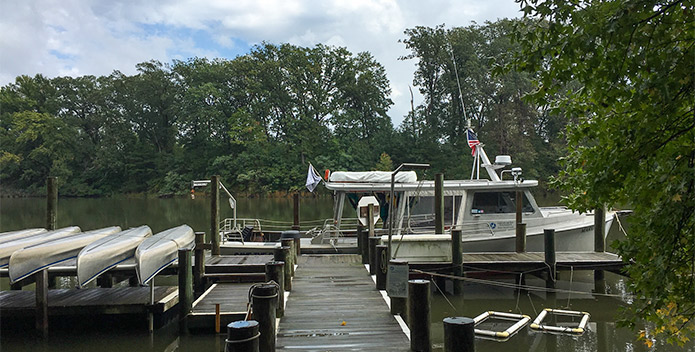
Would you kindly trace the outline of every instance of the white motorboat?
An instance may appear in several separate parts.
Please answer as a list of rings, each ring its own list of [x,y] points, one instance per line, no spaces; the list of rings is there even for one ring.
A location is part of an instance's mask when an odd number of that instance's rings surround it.
[[[594,243],[594,213],[579,213],[563,207],[539,207],[530,190],[539,184],[534,180],[522,180],[520,167],[496,172],[511,164],[511,156],[498,156],[493,165],[488,158],[482,144],[476,144],[473,173],[470,180],[443,180],[443,189],[445,230],[443,234],[435,234],[434,223],[434,199],[435,181],[418,181],[414,171],[397,172],[392,184],[392,172],[333,172],[325,184],[326,188],[334,192],[334,216],[330,231],[320,233],[322,242],[326,237],[334,243],[340,234],[344,204],[347,199],[354,207],[362,196],[374,196],[378,201],[384,228],[388,228],[388,215],[390,192],[394,192],[395,205],[392,210],[393,224],[390,236],[382,235],[382,244],[391,241],[392,257],[415,262],[451,261],[451,229],[462,230],[464,252],[492,252],[515,251],[516,208],[517,192],[522,195],[522,222],[526,224],[526,251],[543,251],[543,229],[552,229],[556,230],[556,250],[561,251],[592,251]],[[611,226],[616,212],[608,211],[605,218],[605,237]],[[487,171],[489,179],[480,179],[480,165]]]
[[[82,230],[78,226],[67,227],[56,230],[41,233],[0,243],[0,269],[8,266],[10,257],[15,251],[34,245],[45,242],[58,239],[79,233]]]
[[[178,249],[191,248],[194,246],[195,237],[193,229],[187,225],[183,225],[160,232],[144,240],[138,247],[135,253],[137,275],[141,284],[145,285],[159,272],[178,259]]]
[[[63,262],[67,260],[75,258],[82,248],[97,240],[121,231],[119,225],[76,234],[24,248],[14,252],[9,259],[9,275],[11,283],[16,282],[33,274],[38,271]]]
[[[0,243],[9,241],[21,238],[29,237],[35,235],[47,232],[47,230],[43,228],[30,228],[32,229],[27,229],[0,233]]]
[[[152,232],[149,226],[144,225],[139,227],[129,229],[95,241],[85,247],[78,253],[76,262],[77,270],[78,286],[83,287],[103,273],[117,265],[134,256],[136,248],[148,237],[152,236]]]

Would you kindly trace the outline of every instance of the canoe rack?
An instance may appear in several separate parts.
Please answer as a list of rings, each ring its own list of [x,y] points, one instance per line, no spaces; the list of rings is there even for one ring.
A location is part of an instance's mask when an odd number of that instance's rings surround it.
[[[475,327],[476,326],[491,318],[495,318],[503,320],[511,320],[516,322],[504,331],[497,331],[481,329],[475,329],[475,334],[484,337],[492,338],[501,341],[505,341],[522,329],[531,319],[529,316],[525,315],[492,311],[487,311],[474,318]]]
[[[558,333],[563,333],[580,335],[584,333],[587,324],[590,317],[589,313],[585,312],[546,308],[539,314],[530,326],[531,329],[543,332]],[[542,324],[543,320],[550,315],[557,315],[581,317],[579,324],[575,327],[556,326],[552,325]]]

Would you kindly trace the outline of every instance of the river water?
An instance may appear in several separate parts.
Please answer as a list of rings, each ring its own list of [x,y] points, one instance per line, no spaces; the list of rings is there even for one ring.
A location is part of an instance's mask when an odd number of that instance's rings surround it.
[[[474,317],[485,311],[513,312],[528,315],[533,319],[544,308],[559,308],[590,312],[591,316],[588,330],[582,336],[555,335],[532,332],[527,327],[505,342],[476,339],[476,351],[681,351],[695,351],[695,344],[691,343],[680,349],[657,340],[651,349],[636,339],[636,333],[631,330],[617,327],[615,322],[622,308],[630,302],[630,294],[626,290],[625,278],[607,272],[605,282],[596,285],[590,271],[568,271],[560,273],[557,288],[565,290],[554,295],[545,293],[545,281],[529,275],[525,278],[529,291],[521,291],[511,287],[515,279],[507,275],[476,277],[476,281],[465,281],[463,295],[441,294],[436,286],[432,295],[431,328],[434,351],[443,351],[443,336],[442,319],[449,316],[461,316]],[[51,332],[47,340],[35,337],[32,326],[4,326],[0,332],[0,351],[132,351],[223,351],[225,337],[212,334],[178,334],[176,324],[157,330],[152,334],[147,333],[145,322],[113,320],[100,322],[86,322],[78,318],[67,321],[51,321]],[[196,231],[209,232],[209,198],[200,197],[196,199],[183,198],[159,199],[136,198],[60,199],[58,213],[58,227],[77,225],[84,230],[116,225],[126,228],[147,224],[156,232],[186,223]],[[42,227],[45,223],[45,198],[2,198],[0,202],[0,232],[32,227]],[[237,200],[237,218],[257,218],[292,223],[292,199],[279,198],[250,198]],[[332,198],[305,198],[301,200],[300,217],[303,221],[323,219],[332,217]],[[481,328],[502,331],[512,323],[494,320]],[[223,204],[220,208],[222,218],[233,216],[232,210]],[[578,319],[559,319],[558,324],[576,324]],[[620,232],[614,231],[609,236],[608,243],[621,237]],[[0,289],[7,290],[9,285],[7,278],[1,278]],[[62,284],[69,287],[73,282],[65,279]],[[327,323],[334,317],[326,317]]]

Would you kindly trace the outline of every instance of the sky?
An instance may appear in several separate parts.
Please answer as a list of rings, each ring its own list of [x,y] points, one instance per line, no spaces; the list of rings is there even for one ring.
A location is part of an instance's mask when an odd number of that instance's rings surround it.
[[[42,74],[51,78],[57,76],[108,75],[115,70],[135,75],[137,63],[153,60],[168,62],[198,57],[232,59],[248,52],[251,47],[264,41],[277,44],[284,43],[312,47],[318,43],[345,47],[354,54],[368,50],[384,67],[391,85],[391,98],[395,103],[388,112],[397,127],[411,108],[408,88],[412,83],[416,61],[397,59],[409,53],[399,39],[405,39],[404,30],[418,26],[434,26],[442,24],[449,28],[520,16],[519,5],[512,0],[305,0],[106,0],[1,0],[0,8],[0,86],[14,82],[16,76]],[[414,89],[416,106],[423,98]]]

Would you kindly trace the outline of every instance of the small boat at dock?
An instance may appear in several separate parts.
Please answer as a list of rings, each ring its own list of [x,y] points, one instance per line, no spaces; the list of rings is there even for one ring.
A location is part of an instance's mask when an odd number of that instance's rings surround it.
[[[27,229],[0,233],[0,243],[1,243],[21,238],[29,237],[35,235],[47,232],[47,230],[43,228],[30,228],[32,229]]]
[[[35,273],[43,269],[63,262],[76,257],[82,248],[97,240],[121,231],[119,225],[75,234],[67,237],[45,242],[21,249],[13,253],[9,260],[9,272],[10,282],[14,283]]]
[[[145,285],[159,272],[174,262],[178,257],[178,249],[192,248],[194,245],[195,237],[193,229],[187,225],[182,225],[177,227],[160,232],[144,240],[137,248],[135,252],[137,275],[141,284]]]
[[[152,231],[148,226],[144,225],[136,228],[129,229],[95,241],[83,248],[77,256],[76,264],[77,270],[78,286],[83,287],[103,273],[117,265],[134,256],[137,247],[148,237],[152,236]]]
[[[52,231],[45,232],[26,237],[20,238],[5,242],[0,243],[0,268],[8,267],[10,256],[16,251],[37,244],[58,239],[79,233],[82,230],[76,226],[67,227]]]

